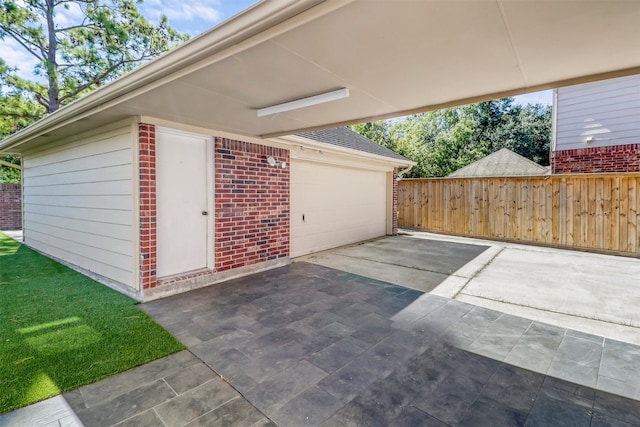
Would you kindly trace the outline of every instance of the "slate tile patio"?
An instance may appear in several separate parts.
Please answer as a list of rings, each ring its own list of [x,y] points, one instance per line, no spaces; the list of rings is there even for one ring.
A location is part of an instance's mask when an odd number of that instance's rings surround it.
[[[640,424],[640,402],[629,398],[640,398],[631,381],[639,351],[637,347],[450,300],[344,272],[305,263],[297,264],[160,301],[143,304],[143,309],[168,328],[185,334],[184,324],[197,324],[198,341],[189,350],[229,381],[243,396],[270,420],[282,426],[315,425],[560,425],[566,420],[574,424],[623,423]],[[614,381],[626,382],[616,389],[628,391],[627,398],[617,397],[596,389],[597,384]],[[610,409],[610,405],[625,409],[624,416]]]
[[[559,425],[640,425],[640,393],[637,371],[640,347],[560,328],[307,263],[296,264],[142,305],[143,309],[187,343],[190,349],[63,395],[78,419],[88,426],[202,426],[211,425],[256,426],[344,426]],[[21,413],[0,415],[0,425],[14,426]]]

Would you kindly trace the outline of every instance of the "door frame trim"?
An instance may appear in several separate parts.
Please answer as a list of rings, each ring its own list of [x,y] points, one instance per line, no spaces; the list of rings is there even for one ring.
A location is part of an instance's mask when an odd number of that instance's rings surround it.
[[[207,258],[206,267],[210,270],[214,269],[215,263],[215,253],[214,249],[215,241],[215,209],[214,176],[215,170],[214,157],[214,137],[207,135],[201,135],[206,137],[206,172],[207,184],[206,182],[207,213]]]
[[[214,250],[215,238],[215,219],[214,186],[214,137],[209,135],[185,131],[162,126],[155,126],[156,135],[159,133],[181,136],[200,138],[205,140],[205,147],[206,157],[205,162],[206,186],[206,201],[208,216],[207,214],[206,247],[206,264],[204,268],[209,270],[213,270],[215,265],[215,254]],[[180,276],[190,273],[190,271],[186,271],[166,276],[157,276],[161,279],[176,276]]]

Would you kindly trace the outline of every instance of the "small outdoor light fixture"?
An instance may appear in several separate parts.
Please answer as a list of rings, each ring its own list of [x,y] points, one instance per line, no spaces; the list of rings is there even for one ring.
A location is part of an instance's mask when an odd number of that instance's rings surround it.
[[[274,157],[270,156],[267,158],[267,162],[271,167],[279,166],[283,169],[285,169],[287,164],[286,163],[285,161],[279,162],[274,158]]]
[[[257,117],[261,117],[299,109],[316,105],[341,99],[349,97],[349,88],[342,88],[340,89],[328,92],[275,105],[263,108],[257,110]]]

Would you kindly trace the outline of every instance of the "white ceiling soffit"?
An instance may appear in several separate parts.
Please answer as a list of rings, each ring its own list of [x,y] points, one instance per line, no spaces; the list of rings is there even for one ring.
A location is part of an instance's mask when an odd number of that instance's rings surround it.
[[[58,136],[131,115],[143,115],[241,135],[269,137],[424,111],[460,104],[640,72],[640,0],[579,0],[569,1],[501,0],[437,1],[427,0],[334,0],[320,1],[268,0],[129,75],[48,117],[50,126],[40,126],[40,132]],[[259,118],[256,110],[342,88],[350,90],[347,98]],[[27,132],[9,138],[17,143],[27,136]],[[73,117],[56,119],[56,115],[73,113]]]

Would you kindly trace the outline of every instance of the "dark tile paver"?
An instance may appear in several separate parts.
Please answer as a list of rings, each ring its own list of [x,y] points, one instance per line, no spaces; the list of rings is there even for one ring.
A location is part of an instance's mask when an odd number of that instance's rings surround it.
[[[292,399],[302,392],[318,383],[323,378],[328,374],[307,361],[303,360],[282,372],[279,376],[265,380],[247,391],[244,395],[252,404],[262,411],[267,414],[274,412],[279,409]]]
[[[499,360],[504,360],[517,344],[522,336],[532,323],[531,320],[507,314],[503,314],[495,321],[469,346],[469,350],[482,355]]]
[[[493,400],[480,397],[474,402],[465,415],[462,422],[458,425],[467,427],[490,426],[520,426],[525,424],[528,412],[521,412],[507,405],[501,404]]]
[[[420,395],[413,401],[412,405],[421,410],[448,424],[458,424],[463,420],[469,409],[478,398],[482,389],[484,384],[471,378],[453,371],[453,373],[445,379],[432,391],[425,392]]]
[[[397,416],[389,425],[391,427],[404,427],[408,426],[419,427],[444,427],[449,426],[426,413],[414,407],[410,406],[404,408],[402,413]]]
[[[453,368],[441,360],[435,359],[423,354],[412,358],[392,372],[386,379],[396,381],[404,385],[408,392],[416,396],[421,393],[425,392],[432,391],[453,372]]]
[[[640,401],[623,398],[622,397],[598,391],[596,394],[593,411],[612,420],[617,420],[631,424],[640,424]]]
[[[623,422],[616,419],[613,419],[605,416],[601,416],[595,415],[592,419],[590,427],[636,427],[635,425]]]
[[[592,418],[591,410],[590,406],[581,405],[579,402],[574,401],[568,393],[556,391],[555,393],[549,393],[549,390],[543,389],[537,398],[526,422],[526,426],[534,427],[551,426],[551,425],[560,427],[567,426],[589,426]]]
[[[522,336],[518,342],[507,356],[505,362],[541,373],[547,373],[554,359],[556,353],[565,335],[565,330],[558,327],[534,321]]]
[[[500,362],[468,351],[462,350],[447,344],[435,346],[426,351],[423,355],[434,358],[450,366],[452,370],[480,382],[485,383],[493,376],[500,364]]]
[[[461,348],[466,348],[498,318],[503,313],[481,307],[474,307],[456,321],[449,326],[444,333],[446,340],[451,343]]]
[[[167,402],[156,407],[155,410],[166,427],[181,426],[203,415],[232,400],[237,397],[237,393],[232,389],[218,377],[209,381],[176,397]]]
[[[116,424],[116,427],[144,427],[156,425],[162,425],[162,422],[153,409],[150,409],[146,411],[139,414],[120,423]]]
[[[240,397],[236,398],[221,406],[199,417],[187,424],[188,427],[203,427],[207,426],[228,427],[248,427],[260,422],[270,422],[259,411],[246,400]]]
[[[361,425],[387,425],[398,417],[409,404],[414,400],[416,393],[405,384],[393,378],[388,377],[374,383],[366,389],[337,412],[331,419],[335,422],[343,422],[352,421],[357,422]]]
[[[215,372],[190,352],[183,351],[151,363],[67,393],[63,396],[85,426],[183,426],[189,423],[196,425],[211,425],[206,423],[213,419],[226,420],[237,420],[239,415],[235,413],[239,403],[230,404],[238,399],[243,402],[243,414],[250,408],[257,414],[248,425],[268,419],[247,401]],[[97,401],[97,396],[101,397],[102,401]]]
[[[126,376],[122,375],[114,376],[93,384],[88,385],[80,389],[84,401],[88,407],[100,404],[109,399],[115,395],[120,395],[138,388],[142,385],[151,383],[162,378],[166,375],[180,371],[183,366],[197,362],[197,359],[193,357],[190,353],[185,351],[154,361],[131,370]]]
[[[191,389],[199,386],[217,377],[217,375],[209,368],[203,364],[199,363],[164,377],[164,381],[178,394],[181,394]]]
[[[294,364],[302,360],[303,357],[307,356],[308,351],[303,344],[295,341],[289,342],[266,354],[254,359],[242,366],[242,370],[258,383],[277,376],[285,369]]]
[[[345,366],[321,380],[318,384],[320,388],[329,393],[344,403],[351,401],[356,396],[369,385],[376,381],[376,374],[375,367],[364,365],[361,362],[367,358],[362,358],[358,360],[354,359]]]
[[[347,337],[309,356],[308,360],[326,372],[331,373],[344,366],[366,350],[369,345],[352,337]]]
[[[175,392],[162,380],[158,380],[149,384],[144,385],[114,398],[106,399],[100,403],[91,406],[85,409],[74,409],[77,415],[84,424],[88,426],[109,426],[133,417],[142,412],[168,401],[176,396]]]
[[[591,387],[595,387],[597,383],[598,372],[601,360],[603,347],[603,342],[601,339],[599,342],[566,334],[559,347],[548,371],[549,375],[579,384]]]
[[[531,409],[535,401],[544,380],[544,376],[530,371],[525,370],[506,364],[501,364],[485,386],[482,392],[483,396],[521,413],[528,413]]]
[[[330,394],[317,387],[312,387],[288,402],[284,406],[274,413],[272,417],[275,422],[281,425],[310,426],[318,425],[328,418],[335,412],[343,406],[343,403]]]
[[[631,396],[640,400],[640,347],[614,340],[606,339],[604,342],[601,362],[598,377],[598,388],[608,391],[624,390],[627,396]]]

